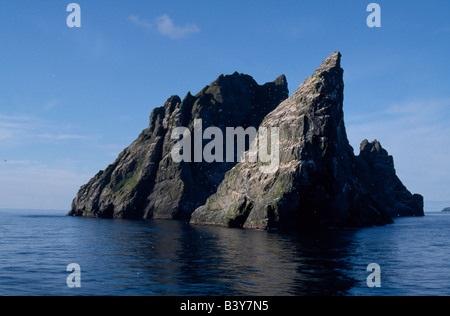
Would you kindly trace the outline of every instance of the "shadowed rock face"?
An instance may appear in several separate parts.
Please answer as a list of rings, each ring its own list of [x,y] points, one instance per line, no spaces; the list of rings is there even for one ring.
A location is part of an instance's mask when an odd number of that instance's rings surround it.
[[[389,214],[418,215],[423,211],[423,201],[421,196],[412,196],[396,177],[392,161],[377,142],[370,144],[363,142],[361,156],[355,157],[348,141],[344,124],[343,105],[343,71],[340,66],[340,53],[336,52],[327,58],[311,77],[305,80],[292,96],[283,102],[273,111],[267,115],[262,124],[263,127],[279,127],[280,146],[280,162],[278,170],[274,173],[264,173],[260,171],[260,163],[241,162],[226,174],[216,193],[208,198],[207,202],[192,214],[191,223],[262,229],[322,226],[356,226],[379,225],[392,223]]]
[[[394,167],[393,157],[388,154],[386,150],[382,148],[381,144],[376,140],[370,143],[365,139],[361,144],[360,149],[360,153],[355,160],[358,179],[369,195],[380,204],[391,217],[412,216],[424,216],[424,210],[423,196],[416,194],[412,195],[405,187],[397,176]]]
[[[382,225],[392,222],[392,217],[423,215],[423,198],[419,195],[412,195],[403,185],[396,175],[393,160],[377,141],[370,143],[366,140],[361,144],[360,154],[356,157],[348,141],[344,123],[343,102],[343,71],[340,64],[341,54],[337,52],[330,55],[314,73],[288,98],[286,77],[281,76],[273,82],[260,86],[250,76],[236,73],[219,78],[194,96],[189,93],[182,101],[178,96],[171,96],[163,106],[153,110],[148,128],[105,170],[101,171],[78,191],[68,215],[93,217],[147,219],[191,219],[191,223],[262,229],[325,226],[359,226]],[[249,149],[243,162],[174,162],[170,153],[176,142],[171,136],[175,127],[187,127],[193,135],[195,119],[202,119],[203,130],[209,127],[219,127],[225,136],[226,127],[279,128],[279,164],[275,172],[263,172],[264,162],[250,162],[248,158],[258,156],[254,148]]]
[[[288,96],[286,77],[282,75],[273,82],[259,86],[251,76],[236,73],[228,76],[221,76],[193,97],[189,92],[183,101],[177,96],[170,97],[162,107],[156,108],[152,111],[149,127],[143,131],[135,141],[119,155],[115,162],[92,178],[86,185],[82,186],[72,203],[72,209],[67,215],[109,218],[127,218],[140,219],[144,218],[185,219],[212,194],[223,179],[226,172],[234,166],[237,162],[213,163],[202,162],[198,163],[190,162],[175,163],[170,154],[175,142],[171,137],[172,130],[177,127],[187,127],[193,133],[194,119],[202,119],[203,129],[213,126],[219,127],[225,134],[225,127],[258,127],[264,117]]]

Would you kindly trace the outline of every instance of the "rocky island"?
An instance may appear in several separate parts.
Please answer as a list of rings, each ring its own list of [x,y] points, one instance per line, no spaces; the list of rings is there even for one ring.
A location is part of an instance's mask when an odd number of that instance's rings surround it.
[[[285,75],[269,83],[259,86],[251,76],[236,73],[219,78],[194,96],[188,93],[183,100],[177,96],[170,97],[162,107],[154,109],[150,117],[150,124],[133,143],[120,154],[116,161],[91,179],[77,194],[67,215],[110,218],[157,219],[185,219],[194,224],[263,229],[287,229],[318,226],[353,227],[390,224],[395,216],[423,216],[423,196],[409,192],[396,175],[393,159],[378,141],[363,141],[357,157],[348,141],[344,121],[343,104],[344,94],[343,70],[340,65],[341,53],[335,52],[328,57],[312,75],[289,97]],[[174,128],[184,126],[193,131],[197,119],[203,120],[202,128],[216,127],[223,131],[228,127],[248,127],[265,128],[276,127],[279,132],[279,165],[275,172],[262,172],[265,162],[247,160],[231,162],[174,162],[170,152],[176,141],[170,136]],[[250,141],[245,147],[245,157],[255,155]]]
[[[446,207],[448,208],[444,208],[441,212],[450,212],[450,207]]]
[[[120,153],[116,161],[93,177],[86,185],[82,186],[72,203],[72,209],[68,215],[107,218],[150,219],[189,219],[194,210],[205,203],[207,198],[214,193],[228,171],[234,166],[237,162],[174,162],[170,152],[175,143],[171,136],[172,130],[178,127],[186,127],[193,131],[195,119],[202,119],[202,128],[217,127],[225,132],[226,127],[240,126],[244,128],[251,126],[259,126],[264,117],[289,96],[286,78],[282,75],[274,81],[260,86],[251,76],[236,73],[227,76],[222,75],[194,96],[188,93],[183,100],[178,96],[171,96],[162,107],[155,108],[151,113],[149,125],[130,146]]]

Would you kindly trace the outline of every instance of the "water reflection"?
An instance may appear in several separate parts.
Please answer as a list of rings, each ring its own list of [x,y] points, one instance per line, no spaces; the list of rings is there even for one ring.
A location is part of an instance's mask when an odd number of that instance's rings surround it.
[[[96,271],[107,278],[109,287],[121,288],[122,294],[167,295],[345,295],[357,282],[349,276],[349,251],[354,231],[332,230],[304,233],[271,233],[260,231],[230,229],[218,227],[192,226],[180,221],[158,221],[138,222],[116,220],[105,223],[111,227],[100,231],[108,233],[99,239],[97,226],[97,240],[96,265],[103,268]]]
[[[419,218],[401,218],[391,225],[354,230],[325,230],[300,233],[269,232],[197,226],[175,221],[148,221],[105,220],[59,216],[46,212],[15,212],[2,212],[0,246],[0,295],[425,295],[448,295],[450,291],[450,276],[448,262],[450,247],[448,240],[450,229],[450,215],[437,214]],[[81,267],[81,288],[69,289],[66,285],[67,272],[66,268],[69,263],[78,263]],[[368,288],[366,282],[368,264],[373,262],[381,266],[381,288]]]

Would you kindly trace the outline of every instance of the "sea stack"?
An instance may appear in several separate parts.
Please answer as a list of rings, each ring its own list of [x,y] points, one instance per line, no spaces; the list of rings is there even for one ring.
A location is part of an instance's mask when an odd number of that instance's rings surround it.
[[[363,140],[358,157],[348,142],[343,113],[344,86],[340,52],[335,52],[328,57],[312,75],[289,97],[286,78],[282,75],[272,82],[260,85],[250,76],[237,73],[220,77],[194,96],[188,93],[184,99],[177,96],[170,97],[163,106],[152,110],[149,125],[130,146],[121,153],[114,163],[93,177],[88,183],[81,187],[72,204],[72,209],[67,215],[109,218],[151,219],[187,219],[193,224],[262,229],[299,229],[315,227],[354,227],[389,224],[397,216],[423,216],[423,197],[409,192],[396,175],[393,159],[378,141]],[[245,144],[244,161],[212,162],[191,160],[176,162],[171,154],[175,144],[172,133],[175,128],[184,127],[191,133],[195,133],[196,123],[199,119],[202,123],[202,132],[211,126],[225,133],[227,127],[255,128],[260,131],[252,144]],[[262,131],[277,129],[277,168],[267,173],[265,161],[248,159],[257,156],[255,143],[262,139]],[[275,144],[272,140],[267,145]]]
[[[130,146],[123,151],[113,163],[93,177],[86,185],[82,186],[72,203],[72,208],[68,215],[107,218],[150,219],[183,219],[188,220],[195,209],[206,202],[206,199],[216,191],[226,172],[236,165],[237,161],[211,162],[176,162],[172,159],[171,150],[176,142],[171,136],[173,129],[180,127],[186,127],[194,134],[194,121],[201,118],[203,131],[210,127],[217,127],[225,134],[226,127],[258,127],[265,116],[289,96],[285,75],[280,76],[274,81],[260,86],[251,76],[237,73],[226,76],[222,75],[194,96],[188,93],[183,100],[177,96],[170,97],[162,107],[155,108],[151,113],[149,125]]]
[[[341,54],[336,52],[329,56],[315,72],[295,91],[291,97],[284,101],[263,120],[262,127],[279,127],[279,138],[280,160],[278,170],[273,173],[261,173],[261,163],[241,162],[228,172],[216,193],[192,214],[191,223],[262,229],[326,226],[349,227],[387,224],[392,222],[391,215],[423,215],[423,198],[418,195],[411,195],[396,177],[392,159],[377,141],[372,144],[363,141],[360,156],[355,157],[352,148],[349,144],[344,123],[343,102],[343,71],[340,64]]]

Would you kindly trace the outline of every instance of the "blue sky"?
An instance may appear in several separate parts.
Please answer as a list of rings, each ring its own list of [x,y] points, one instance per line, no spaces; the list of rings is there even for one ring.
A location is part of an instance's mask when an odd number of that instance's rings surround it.
[[[50,0],[42,1],[20,0],[4,0],[0,8],[0,208],[33,208],[68,209],[79,187],[86,182],[98,171],[114,161],[120,151],[130,144],[148,124],[148,118],[153,108],[162,105],[173,93],[184,97],[189,90],[194,94],[222,74],[230,74],[236,71],[252,75],[260,84],[273,80],[281,74],[286,74],[291,93],[311,74],[330,53],[339,50],[343,54],[342,65],[345,71],[345,96],[344,107],[347,132],[357,155],[362,139],[378,139],[394,158],[398,175],[410,191],[424,194],[429,211],[450,205],[450,58],[450,4],[449,0],[417,1],[377,1],[381,8],[382,28],[369,28],[366,23],[368,1],[359,0],[329,1],[198,0],[168,1],[74,1],[81,6],[81,28],[68,28],[66,6],[73,1]]]

